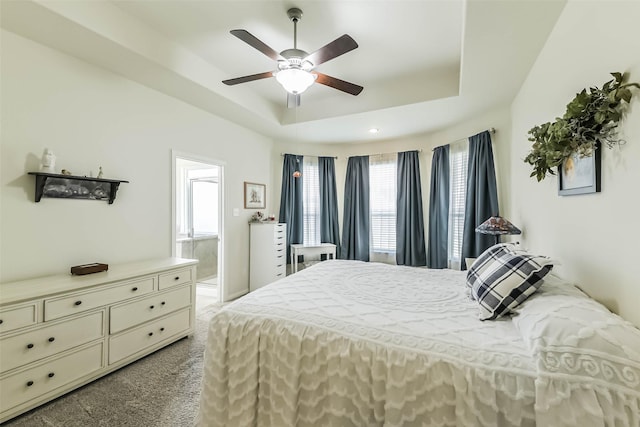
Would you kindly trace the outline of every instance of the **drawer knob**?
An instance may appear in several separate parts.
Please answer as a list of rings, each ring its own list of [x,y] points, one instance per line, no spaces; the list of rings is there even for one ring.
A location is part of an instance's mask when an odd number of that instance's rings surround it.
[[[55,376],[55,373],[52,372],[48,374],[48,377],[51,378]]]
[[[179,278],[181,277],[177,276],[173,279],[177,281],[178,279],[179,281]]]
[[[78,306],[82,304],[82,303],[83,302],[79,300],[74,303],[77,307]]]
[[[25,384],[29,387],[31,387],[34,383],[34,382],[30,380],[31,381],[29,381]]]
[[[160,331],[164,331],[165,329],[166,328],[162,327],[161,326]]]
[[[133,287],[132,290],[134,292],[138,290],[138,287]]]
[[[167,302],[163,301],[162,300],[161,305],[165,305],[166,303]]]
[[[51,337],[47,340],[50,342],[54,342],[55,340],[55,338],[53,337]]]
[[[30,349],[34,347],[34,344],[30,343],[28,345],[27,343],[27,348]]]
[[[150,309],[154,309],[154,305],[152,305],[151,304]]]
[[[149,332],[148,335],[149,336],[153,336],[153,332]]]
[[[0,324],[4,323],[3,322],[2,318],[1,320],[0,318]]]

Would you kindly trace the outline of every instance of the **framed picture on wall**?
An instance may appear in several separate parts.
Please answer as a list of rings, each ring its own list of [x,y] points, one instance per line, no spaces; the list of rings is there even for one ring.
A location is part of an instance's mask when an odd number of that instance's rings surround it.
[[[245,209],[266,209],[266,185],[256,183],[244,182],[244,205]]]
[[[562,196],[595,193],[601,191],[601,150],[599,144],[594,151],[592,156],[586,157],[581,157],[575,154],[566,160],[559,168],[558,175],[559,189],[558,194]]]

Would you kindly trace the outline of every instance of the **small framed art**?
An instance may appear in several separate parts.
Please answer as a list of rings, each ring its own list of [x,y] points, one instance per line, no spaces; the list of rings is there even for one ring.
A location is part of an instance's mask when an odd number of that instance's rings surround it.
[[[244,209],[266,209],[266,185],[256,183],[244,182]]]
[[[590,157],[581,157],[576,154],[565,160],[559,168],[558,175],[559,190],[558,195],[563,196],[595,193],[601,191],[601,150],[599,144]]]

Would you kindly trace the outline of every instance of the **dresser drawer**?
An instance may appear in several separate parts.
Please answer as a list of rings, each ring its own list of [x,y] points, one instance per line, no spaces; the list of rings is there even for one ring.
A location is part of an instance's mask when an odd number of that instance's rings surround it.
[[[286,246],[286,235],[285,233],[281,233],[281,234],[276,233],[276,236],[274,236],[274,246],[275,248],[279,248],[283,246]]]
[[[59,318],[121,301],[137,296],[147,294],[154,291],[154,287],[155,277],[148,277],[143,279],[137,280],[107,288],[75,294],[76,295],[45,300],[44,311],[44,317],[45,321]]]
[[[278,252],[276,252],[276,256],[274,262],[274,273],[276,277],[276,279],[279,279],[286,276],[286,258],[285,253],[281,254]]]
[[[110,333],[113,334],[139,324],[159,317],[190,305],[192,301],[192,286],[186,286],[158,294],[154,294],[141,300],[117,306],[111,307],[110,312]]]
[[[170,287],[184,284],[192,282],[191,268],[188,269],[176,270],[172,272],[167,273],[159,275],[159,289],[161,290],[166,289]]]
[[[30,401],[99,370],[104,366],[103,359],[103,342],[94,345],[67,355],[47,362],[40,365],[4,378],[0,382],[0,414],[23,403]]]
[[[34,324],[37,322],[37,304],[36,302],[25,305],[11,306],[0,309],[0,334]]]
[[[281,237],[286,235],[286,224],[282,223],[283,224],[275,224],[274,227],[274,237],[276,238]]]
[[[286,276],[286,261],[283,259],[275,264],[274,271],[274,276],[275,274],[274,280],[277,280],[282,278]]]
[[[89,315],[43,327],[23,333],[0,339],[0,372],[5,372],[28,363],[33,362],[102,337],[104,328],[104,310]]]
[[[190,328],[190,310],[188,309],[170,315],[110,338],[109,347],[109,364],[112,364],[132,355],[144,349],[187,330]]]

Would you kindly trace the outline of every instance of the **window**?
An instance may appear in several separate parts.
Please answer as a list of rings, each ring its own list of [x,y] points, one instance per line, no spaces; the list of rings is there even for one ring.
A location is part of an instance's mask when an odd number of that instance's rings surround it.
[[[176,159],[176,231],[178,238],[218,234],[218,167],[184,159]]]
[[[396,248],[397,174],[397,154],[374,155],[369,157],[370,193],[371,253],[378,253],[395,254]],[[393,262],[395,260],[387,260]]]
[[[369,156],[370,202],[370,249],[372,261],[395,263],[396,242],[397,192],[397,153]],[[303,179],[303,243],[307,245],[317,245],[321,244],[320,227],[320,190],[318,158],[306,155],[303,159],[302,175]]]
[[[462,262],[461,258],[465,211],[466,183],[467,179],[468,157],[468,141],[464,141],[450,145],[450,195],[449,218],[449,235],[448,239],[449,243],[449,268],[459,269]]]
[[[318,158],[306,156],[303,159],[303,168],[302,172],[303,182],[303,243],[309,245],[318,245],[321,243],[320,228],[320,198]]]
[[[218,182],[214,179],[191,179],[192,224],[191,225],[193,236],[210,235],[218,235]]]

